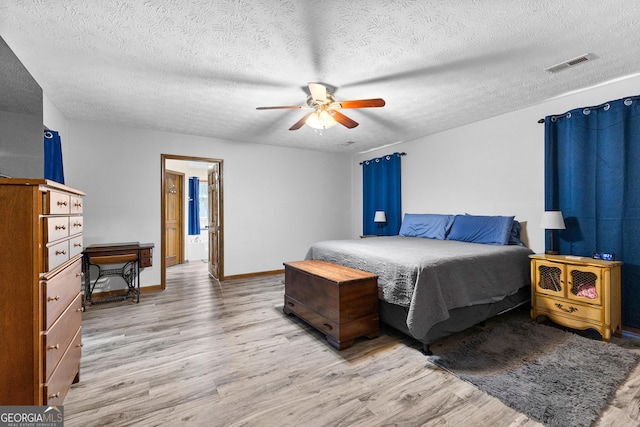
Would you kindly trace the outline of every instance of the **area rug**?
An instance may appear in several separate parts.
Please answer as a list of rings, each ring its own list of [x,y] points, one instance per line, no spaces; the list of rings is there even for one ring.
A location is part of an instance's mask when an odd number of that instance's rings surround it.
[[[551,326],[542,325],[521,317],[508,317],[503,321],[492,321],[484,327],[476,327],[431,345],[434,355],[429,358],[431,362],[470,383],[527,416],[548,426],[591,426],[638,362],[638,354],[617,345],[583,337]]]

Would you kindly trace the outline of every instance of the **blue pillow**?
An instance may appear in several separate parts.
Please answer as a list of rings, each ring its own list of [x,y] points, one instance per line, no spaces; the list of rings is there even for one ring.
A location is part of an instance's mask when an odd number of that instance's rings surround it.
[[[447,236],[447,240],[454,240],[477,243],[501,245],[507,245],[510,239],[513,226],[514,216],[487,216],[465,215],[456,215],[450,231]]]
[[[520,240],[521,230],[521,225],[518,220],[514,220],[510,235],[509,241],[508,245],[514,245],[525,246],[523,242]]]
[[[454,215],[430,214],[405,214],[399,233],[400,236],[420,237],[444,240],[454,220]]]

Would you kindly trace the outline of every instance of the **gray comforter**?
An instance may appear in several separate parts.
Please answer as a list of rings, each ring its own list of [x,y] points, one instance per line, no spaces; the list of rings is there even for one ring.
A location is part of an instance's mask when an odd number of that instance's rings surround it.
[[[386,236],[381,237],[346,240],[325,241],[314,244],[307,252],[306,259],[319,259],[373,273],[378,275],[379,298],[385,301],[408,308],[407,327],[415,337],[424,337],[432,326],[449,318],[449,310],[462,307],[502,300],[506,296],[517,292],[521,287],[530,285],[530,264],[528,256],[532,251],[528,248],[514,245],[500,246],[413,237]]]

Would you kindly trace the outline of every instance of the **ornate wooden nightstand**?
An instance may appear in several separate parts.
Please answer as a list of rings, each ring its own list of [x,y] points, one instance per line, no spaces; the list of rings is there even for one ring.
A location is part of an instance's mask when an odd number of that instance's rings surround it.
[[[622,262],[600,260],[584,257],[536,254],[531,256],[532,301],[531,316],[534,320],[542,314],[555,322],[571,328],[583,330],[593,328],[601,334],[603,340],[609,342],[612,332],[617,336],[621,336],[621,268]]]

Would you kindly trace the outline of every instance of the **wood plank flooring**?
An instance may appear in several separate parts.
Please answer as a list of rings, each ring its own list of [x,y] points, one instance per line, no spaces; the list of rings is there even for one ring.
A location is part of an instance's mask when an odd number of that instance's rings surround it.
[[[281,313],[284,289],[281,275],[226,281],[220,284],[207,276],[205,263],[195,262],[167,269],[167,288],[164,292],[142,295],[139,304],[121,302],[90,306],[83,316],[83,353],[80,382],[72,386],[64,402],[65,426],[300,426],[514,426],[531,427],[541,425],[464,382],[430,364],[415,342],[390,328],[383,327],[381,336],[372,340],[361,338],[349,349],[338,351],[328,344],[323,336],[296,318]],[[598,426],[640,426],[640,368],[635,370],[598,422]],[[626,338],[620,342],[634,344],[640,353],[640,346]]]

